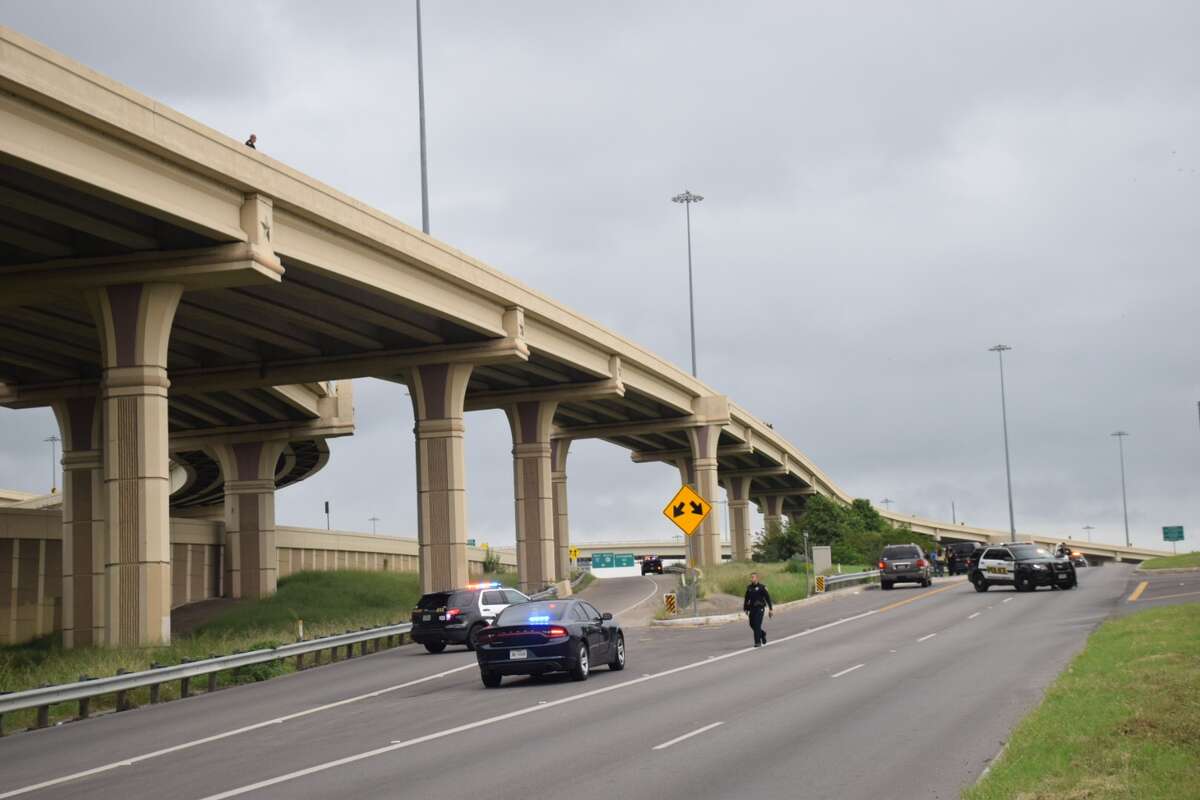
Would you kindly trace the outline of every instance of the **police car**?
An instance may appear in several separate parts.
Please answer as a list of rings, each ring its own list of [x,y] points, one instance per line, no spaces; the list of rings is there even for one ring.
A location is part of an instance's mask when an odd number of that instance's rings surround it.
[[[978,561],[968,577],[978,592],[985,592],[993,585],[1012,586],[1018,591],[1031,591],[1040,586],[1049,586],[1059,589],[1071,589],[1077,587],[1077,578],[1074,565],[1067,559],[1056,558],[1050,551],[1038,545],[1029,543],[1014,543],[1006,545],[988,547],[980,553]]]
[[[494,621],[501,611],[511,605],[528,602],[530,598],[519,590],[503,587],[498,581],[471,585],[461,589],[427,593],[420,598],[411,615],[413,641],[423,645],[429,653],[440,653],[450,644],[462,644],[474,651],[481,631]]]

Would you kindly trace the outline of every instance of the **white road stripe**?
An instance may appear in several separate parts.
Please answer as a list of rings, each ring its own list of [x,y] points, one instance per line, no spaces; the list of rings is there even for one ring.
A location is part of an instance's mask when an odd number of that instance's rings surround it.
[[[307,716],[361,700],[374,698],[389,693],[450,675],[464,670],[478,668],[476,663],[469,664],[364,694],[329,703],[309,709],[216,734],[85,770],[68,774],[35,784],[0,793],[0,800],[18,796],[82,778],[106,772],[121,767],[128,767],[141,762],[256,730]]]
[[[970,615],[969,615],[967,619],[973,619],[979,616],[980,616],[981,612],[976,612]]]
[[[752,646],[719,655],[715,658],[690,663],[638,678],[552,701],[542,705],[535,705],[407,740],[393,742],[389,745],[291,772],[202,798],[202,800],[223,800],[320,772],[431,741],[442,739],[463,732],[496,724],[500,722],[616,691],[697,668],[710,665],[755,651]],[[868,611],[774,640],[776,645],[879,614],[879,608]]]
[[[866,665],[861,663],[841,671],[832,675],[831,678],[838,678],[844,675],[859,669]]]
[[[655,746],[651,749],[656,751],[665,749],[675,744],[715,728],[723,724],[723,722],[718,721],[658,745]]]
[[[652,579],[645,576],[640,576],[644,579],[650,582],[654,587],[649,594],[634,604],[614,614],[614,617],[618,617],[636,608],[656,596],[659,588],[656,582]]]
[[[1011,598],[1005,598],[1003,601],[1003,603],[1007,603],[1011,601],[1013,598],[1009,597]]]
[[[917,639],[917,642],[923,642],[931,638],[935,637],[938,633],[933,633],[926,635]]]

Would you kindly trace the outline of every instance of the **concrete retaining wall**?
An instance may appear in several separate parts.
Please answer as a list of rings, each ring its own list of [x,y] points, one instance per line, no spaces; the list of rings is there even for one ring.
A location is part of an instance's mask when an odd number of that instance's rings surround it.
[[[0,509],[0,644],[21,643],[62,629],[62,525],[60,509]],[[418,544],[416,540],[366,534],[293,527],[278,527],[276,544],[279,578],[303,570],[418,571]],[[220,521],[189,518],[171,518],[172,608],[223,595],[223,574],[224,526]],[[487,551],[477,548],[467,548],[471,575],[481,575]],[[515,570],[515,554],[499,550],[501,563]]]

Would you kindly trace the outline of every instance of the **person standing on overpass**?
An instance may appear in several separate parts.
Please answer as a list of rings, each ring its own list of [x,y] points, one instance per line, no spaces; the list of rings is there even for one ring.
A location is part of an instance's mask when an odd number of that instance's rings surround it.
[[[753,646],[758,647],[767,643],[767,638],[762,626],[764,610],[769,616],[773,616],[773,605],[767,587],[759,581],[758,573],[754,572],[750,576],[750,583],[746,590],[744,600],[744,610],[749,618],[749,623],[754,633],[755,641]]]

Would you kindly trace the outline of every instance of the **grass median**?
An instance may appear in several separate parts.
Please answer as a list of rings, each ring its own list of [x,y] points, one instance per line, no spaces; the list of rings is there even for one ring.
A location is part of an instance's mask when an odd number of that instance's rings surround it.
[[[1090,638],[1085,649],[1049,689],[1043,701],[1015,730],[1001,758],[980,783],[962,793],[964,800],[1107,800],[1126,799],[1180,800],[1197,797],[1200,756],[1200,603],[1151,609],[1104,623]]]
[[[702,588],[709,592],[716,592],[742,597],[749,582],[749,577],[752,572],[758,572],[760,581],[767,587],[774,604],[779,604],[807,597],[809,578],[804,572],[789,572],[787,563],[730,562],[713,567],[705,567]]]
[[[355,629],[406,621],[420,594],[418,576],[414,573],[333,571],[297,573],[280,580],[277,593],[262,600],[238,602],[198,628],[193,634],[175,637],[169,646],[146,648],[94,648],[62,649],[60,637],[46,637],[26,645],[0,647],[0,693],[78,681],[84,677],[108,677],[122,670],[133,672],[148,669],[154,664],[171,665],[212,656],[276,646],[297,641],[297,620],[303,620],[306,639]],[[294,669],[294,664],[289,662],[248,667],[219,674],[218,686],[263,680]],[[34,710],[4,716],[4,728],[9,731],[34,724]],[[51,709],[51,721],[73,717],[77,707],[74,703]],[[93,712],[112,708],[115,699],[109,695],[93,702]],[[178,697],[178,682],[162,685],[162,700]],[[148,702],[148,690],[131,693],[134,705]]]
[[[1168,569],[1184,569],[1191,568],[1200,569],[1200,552],[1194,552],[1146,560],[1139,565],[1140,569],[1145,570]]]

